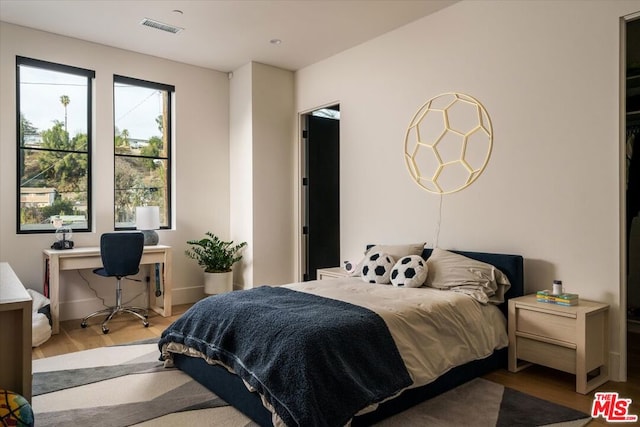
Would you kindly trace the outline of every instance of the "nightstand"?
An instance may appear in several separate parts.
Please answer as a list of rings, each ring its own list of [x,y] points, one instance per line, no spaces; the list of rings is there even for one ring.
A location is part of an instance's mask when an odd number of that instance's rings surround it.
[[[509,300],[508,307],[509,339],[509,371],[516,372],[527,367],[532,363],[546,366],[576,375],[576,392],[586,394],[609,380],[608,364],[609,350],[608,323],[609,305],[580,299],[577,306],[563,306],[536,301],[536,295],[533,294]]]
[[[350,273],[345,270],[341,267],[334,267],[330,268],[322,268],[317,270],[317,280],[323,280],[337,278],[348,277]]]

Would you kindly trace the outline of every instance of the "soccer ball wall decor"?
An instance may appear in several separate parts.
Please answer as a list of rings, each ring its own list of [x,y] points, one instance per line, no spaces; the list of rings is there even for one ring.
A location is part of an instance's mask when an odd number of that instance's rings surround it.
[[[405,137],[404,155],[407,168],[412,178],[423,189],[436,194],[448,194],[462,190],[475,181],[485,169],[492,151],[493,133],[490,117],[482,104],[471,96],[459,93],[445,93],[430,99],[415,114],[408,127]]]

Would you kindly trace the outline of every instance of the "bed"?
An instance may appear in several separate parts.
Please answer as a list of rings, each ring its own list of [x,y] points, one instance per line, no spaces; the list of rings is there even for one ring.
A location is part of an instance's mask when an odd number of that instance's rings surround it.
[[[515,255],[452,251],[455,255],[490,265],[508,280],[501,304],[482,304],[470,297],[466,285],[451,292],[430,288],[401,289],[387,285],[366,284],[360,277],[307,282],[277,287],[262,287],[209,297],[197,303],[162,334],[159,346],[165,365],[179,368],[215,393],[261,426],[282,425],[369,425],[489,372],[507,365],[506,316],[508,299],[523,295],[523,257]],[[429,300],[445,307],[464,330],[452,334],[447,319],[424,317],[431,306]],[[491,322],[474,318],[476,310],[492,318]],[[433,250],[424,248],[420,256],[428,262]],[[468,335],[459,344],[452,335]],[[480,331],[472,331],[473,323],[482,324]],[[481,334],[497,341],[479,340]],[[411,305],[411,311],[403,311],[405,303]],[[203,325],[219,325],[203,331]],[[444,350],[438,347],[440,340],[446,345]],[[412,330],[419,323],[423,329]],[[442,295],[444,303],[436,303]]]

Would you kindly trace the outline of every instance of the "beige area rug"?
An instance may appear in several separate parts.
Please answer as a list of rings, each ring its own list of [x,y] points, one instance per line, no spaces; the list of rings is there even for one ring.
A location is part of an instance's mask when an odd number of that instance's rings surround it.
[[[100,427],[105,426],[199,426],[248,427],[256,424],[178,369],[165,369],[158,360],[159,352],[156,343],[148,343],[99,348],[33,361],[34,383],[34,395],[32,403],[37,427],[69,425]],[[585,426],[591,418],[586,414],[527,395],[486,380],[479,378],[383,421],[378,425],[393,427],[422,426],[536,426],[553,425],[571,427]]]

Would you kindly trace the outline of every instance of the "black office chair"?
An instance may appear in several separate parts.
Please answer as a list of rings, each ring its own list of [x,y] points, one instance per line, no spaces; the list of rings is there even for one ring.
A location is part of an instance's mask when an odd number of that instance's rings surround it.
[[[92,271],[96,274],[105,277],[116,277],[116,305],[93,313],[82,319],[81,328],[87,328],[87,319],[100,315],[107,315],[102,324],[102,330],[105,335],[109,332],[107,324],[115,315],[124,312],[131,314],[142,320],[145,327],[149,327],[147,309],[138,307],[122,306],[121,281],[125,276],[134,275],[138,273],[144,245],[144,235],[139,232],[115,232],[101,234],[100,249],[103,267]]]

